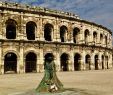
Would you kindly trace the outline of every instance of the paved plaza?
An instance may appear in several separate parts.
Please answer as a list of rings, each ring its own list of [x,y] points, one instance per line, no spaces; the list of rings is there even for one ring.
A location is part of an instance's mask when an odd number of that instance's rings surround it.
[[[113,69],[109,70],[103,70],[85,71],[67,72],[57,72],[57,74],[59,78],[62,82],[63,83],[65,88],[70,89],[75,89],[76,94],[72,94],[75,95],[113,95]],[[0,75],[0,95],[17,95],[26,92],[27,94],[28,95],[28,92],[31,93],[33,92],[38,85],[41,80],[43,76],[43,73],[32,73],[30,74],[10,74]],[[66,92],[69,93],[68,91]],[[34,94],[30,94],[32,95]],[[55,93],[54,95],[56,95]],[[67,95],[69,94],[65,94]],[[77,94],[78,93],[80,94]]]

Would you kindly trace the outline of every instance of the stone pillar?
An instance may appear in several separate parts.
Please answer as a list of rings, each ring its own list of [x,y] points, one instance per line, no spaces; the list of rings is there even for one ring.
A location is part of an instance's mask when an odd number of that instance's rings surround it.
[[[36,21],[35,33],[35,40],[39,40],[39,28],[38,28],[40,23],[38,22],[41,20],[38,19],[37,23]]]
[[[61,64],[60,59],[60,52],[59,54],[58,50],[57,48],[55,60],[56,68],[57,71],[61,71],[61,65],[60,62]]]
[[[2,38],[5,39],[6,39],[6,27],[5,23],[1,22],[3,23],[2,26]]]
[[[25,40],[27,40],[26,29],[26,24],[23,24],[21,32],[22,31],[23,31],[22,34],[22,38]]]
[[[2,57],[3,59],[2,54],[2,43],[0,41],[0,74],[4,74],[4,65],[2,61],[3,60]]]
[[[80,30],[79,39],[79,44],[81,44],[85,43],[84,38],[84,33],[83,29]]]
[[[82,63],[81,66],[82,64],[82,70],[85,70],[86,68],[85,57],[86,55],[84,50],[82,54],[81,53],[82,57],[81,59]]]
[[[38,30],[39,28],[39,33],[40,37],[39,35],[39,40],[44,41],[44,29],[43,20],[42,16],[40,16],[39,21],[39,25]]]
[[[98,69],[102,69],[102,59],[100,54],[99,53],[98,60]]]
[[[112,64],[112,52],[109,56],[108,64],[109,68],[112,68],[113,67]]]
[[[0,39],[2,39],[2,33],[3,33],[2,29],[2,27],[3,29],[2,24],[0,24],[0,30],[1,28],[0,33]],[[2,23],[2,17],[0,13],[0,23]]]
[[[60,31],[58,21],[60,19],[56,18],[56,21],[54,27],[54,40],[52,41],[60,42]]]
[[[73,35],[73,30],[71,30],[70,33],[70,43],[74,43],[73,38],[74,40]]]
[[[36,65],[36,72],[40,72],[39,63],[40,63],[40,59],[39,54],[37,54]]]
[[[23,14],[24,13],[20,13],[20,20],[21,20],[19,25],[18,26],[19,36],[18,34],[19,38],[17,39],[23,40],[27,38],[25,38],[26,36],[26,24],[25,26],[23,19],[24,21]]]
[[[95,68],[95,64],[94,53],[90,54],[92,55],[91,58],[91,65],[90,63],[91,70],[94,70]]]
[[[1,60],[1,66],[0,64],[1,68],[1,74],[4,74],[4,57],[2,57]]]
[[[24,55],[24,46],[22,42],[20,45],[20,59],[17,61],[19,65],[19,71],[17,72],[21,73],[25,73],[25,63],[23,62],[25,62],[24,58],[25,60]]]
[[[72,23],[68,23],[68,41],[69,43],[73,43],[73,32],[72,27]]]
[[[44,72],[44,60],[43,49],[43,45],[41,45],[39,51],[39,58],[38,63],[39,61],[38,66],[39,70],[36,71],[40,72]]]
[[[73,49],[70,54],[69,66],[69,70],[72,71],[74,71],[74,56]]]

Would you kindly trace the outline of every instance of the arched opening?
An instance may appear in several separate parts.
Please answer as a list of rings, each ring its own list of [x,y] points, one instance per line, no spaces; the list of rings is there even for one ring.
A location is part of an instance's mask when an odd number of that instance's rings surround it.
[[[100,43],[103,44],[103,36],[104,35],[100,34]]]
[[[88,44],[89,36],[89,30],[87,29],[86,28],[84,36],[85,40],[85,43]]]
[[[35,35],[36,27],[37,27],[35,22],[30,21],[30,23],[29,21],[26,25],[26,31],[27,39],[30,40],[35,40]]]
[[[93,40],[95,44],[97,41],[97,33],[95,32],[93,32]]]
[[[61,42],[66,42],[67,38],[67,27],[65,26],[61,26],[60,29],[60,36]]]
[[[91,70],[91,65],[90,67],[91,63],[90,65],[91,61],[90,63],[91,59],[89,54],[88,53],[85,57],[86,69]]]
[[[36,69],[37,57],[35,53],[31,52],[30,52],[26,55],[25,66],[25,72],[27,73],[34,72],[38,71]]]
[[[60,58],[61,66],[61,70],[64,71],[68,71],[69,70],[68,65],[69,55],[65,53],[63,53]]]
[[[95,70],[96,70],[100,69],[98,67],[98,55],[95,55]]]
[[[105,56],[105,58],[107,69],[109,69],[108,58],[108,56]]]
[[[78,28],[74,28],[73,33],[73,42],[76,43],[78,42],[79,38],[80,29]]]
[[[46,41],[52,41],[52,35],[53,29],[53,25],[52,25],[48,23],[49,24],[45,24],[44,29],[44,37]]]
[[[16,54],[15,54],[11,52],[9,54],[8,52],[5,56],[4,61],[4,73],[17,73],[17,58]]]
[[[107,45],[107,36],[105,36],[105,45]]]
[[[80,62],[81,58],[80,54],[76,53],[74,57],[74,70],[76,71],[80,70]]]
[[[103,54],[101,58],[102,60],[102,69],[104,69],[104,58]]]
[[[50,57],[53,59],[54,59],[54,55],[52,53],[49,53],[45,54],[44,58],[45,56],[45,61],[48,61],[49,56]]]
[[[9,39],[16,39],[16,26],[17,24],[15,20],[10,19],[6,21],[6,38]]]

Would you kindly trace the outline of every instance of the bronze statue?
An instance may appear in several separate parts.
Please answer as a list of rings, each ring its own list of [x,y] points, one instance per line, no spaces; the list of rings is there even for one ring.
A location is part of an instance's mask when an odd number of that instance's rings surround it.
[[[54,92],[61,91],[63,89],[63,85],[62,84],[59,80],[56,75],[56,69],[54,61],[54,58],[52,54],[51,56],[45,57],[44,67],[45,73],[45,74],[42,80],[39,85],[36,89],[37,92]]]

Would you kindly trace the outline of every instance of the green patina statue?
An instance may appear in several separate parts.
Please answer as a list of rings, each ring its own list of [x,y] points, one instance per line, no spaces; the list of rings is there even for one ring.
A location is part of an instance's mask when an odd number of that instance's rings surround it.
[[[63,89],[63,85],[62,84],[57,77],[56,73],[56,69],[54,61],[54,57],[52,55],[45,58],[44,66],[45,74],[42,80],[39,85],[36,89],[37,92],[56,92],[64,90]]]

